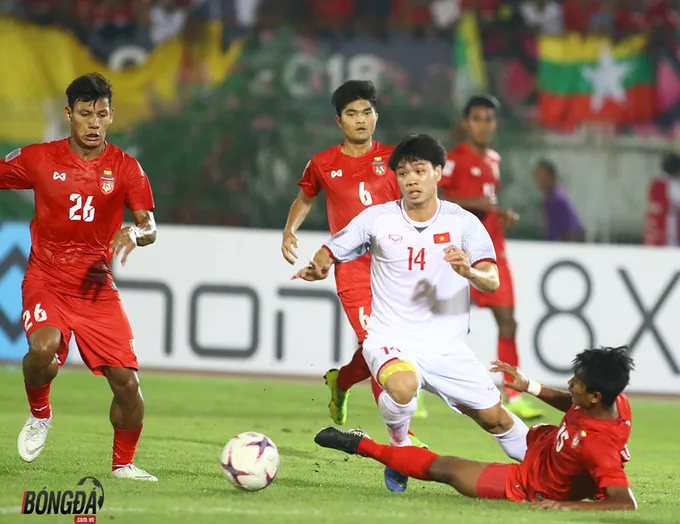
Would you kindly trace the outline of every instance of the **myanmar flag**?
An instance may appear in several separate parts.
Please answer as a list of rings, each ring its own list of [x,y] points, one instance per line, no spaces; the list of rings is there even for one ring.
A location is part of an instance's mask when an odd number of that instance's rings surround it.
[[[634,36],[614,44],[609,38],[571,34],[557,37],[542,36],[539,41],[539,61],[540,119],[542,124],[553,127],[570,128],[581,123],[594,122],[616,124],[629,124],[647,121],[654,117],[655,109],[655,86],[656,74],[652,61],[645,55],[646,39],[643,35]]]
[[[485,64],[478,23],[475,12],[466,10],[461,15],[453,36],[454,87],[453,99],[455,107],[462,109],[470,96],[486,91],[487,83]]]

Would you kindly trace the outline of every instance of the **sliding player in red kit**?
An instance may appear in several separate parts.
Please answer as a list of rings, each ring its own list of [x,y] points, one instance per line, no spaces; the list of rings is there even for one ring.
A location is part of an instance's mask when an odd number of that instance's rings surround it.
[[[577,355],[573,362],[573,376],[569,381],[569,392],[547,388],[526,378],[517,367],[496,360],[492,371],[505,373],[512,378],[504,383],[520,392],[529,392],[565,414],[559,426],[544,424],[534,426],[527,435],[527,451],[523,462],[516,464],[486,463],[450,456],[439,456],[425,449],[413,447],[394,447],[376,443],[359,430],[346,432],[330,427],[316,434],[315,441],[320,446],[371,458],[410,477],[448,484],[465,496],[490,499],[504,499],[516,502],[530,501],[537,508],[567,510],[634,510],[638,508],[623,466],[631,458],[627,445],[631,430],[632,418],[629,402],[623,392],[628,384],[633,366],[627,347],[589,349]]]
[[[283,234],[282,254],[289,263],[294,264],[297,258],[295,250],[298,246],[295,234],[310,211],[314,198],[322,191],[326,191],[328,218],[331,234],[340,231],[357,215],[367,207],[399,199],[401,195],[395,174],[389,169],[387,163],[394,147],[381,144],[372,139],[378,119],[376,89],[372,82],[352,80],[345,83],[333,93],[331,103],[336,109],[336,121],[344,136],[344,142],[315,155],[307,165],[299,183],[300,191],[290,210]],[[337,265],[335,274],[337,291],[347,316],[358,338],[359,346],[349,363],[339,370],[331,368],[324,377],[331,392],[330,413],[335,423],[341,425],[346,421],[349,390],[353,385],[371,377],[370,371],[363,358],[361,345],[366,336],[366,328],[371,312],[370,259],[368,254],[353,262]],[[372,380],[374,396],[378,397],[382,389]]]
[[[68,100],[65,115],[72,132],[68,139],[28,146],[10,153],[0,164],[0,189],[34,189],[35,214],[30,227],[32,246],[27,269],[22,285],[23,321],[29,348],[23,360],[24,381],[31,413],[18,438],[18,453],[24,461],[31,462],[38,458],[45,445],[52,418],[49,396],[52,382],[67,358],[70,338],[75,334],[82,360],[94,374],[106,376],[113,394],[109,418],[114,429],[112,475],[117,478],[157,481],[156,477],[132,464],[142,429],[144,406],[137,374],[138,367],[133,334],[113,279],[110,264],[113,257],[122,254],[122,265],[135,246],[145,246],[155,242],[154,200],[149,182],[137,161],[105,141],[107,129],[113,120],[111,84],[99,74],[88,74],[75,79],[66,90]],[[125,206],[132,211],[136,226],[121,228]]]
[[[497,191],[500,180],[500,155],[489,147],[497,127],[496,114],[500,103],[492,96],[480,95],[471,97],[465,106],[463,114],[463,123],[467,140],[449,152],[441,183],[442,191],[441,197],[457,204],[478,216],[490,235],[496,252],[501,287],[495,293],[486,293],[470,288],[471,299],[479,307],[490,307],[498,324],[498,359],[518,366],[518,357],[516,343],[516,323],[514,313],[515,301],[512,275],[508,259],[506,258],[504,229],[512,226],[518,217],[514,212],[497,208]],[[542,412],[511,388],[505,388],[508,409],[521,418],[530,420],[542,417]]]

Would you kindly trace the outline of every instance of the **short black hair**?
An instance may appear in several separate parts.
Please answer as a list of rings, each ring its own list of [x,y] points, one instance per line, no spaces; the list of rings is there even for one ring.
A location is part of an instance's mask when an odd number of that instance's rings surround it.
[[[417,135],[411,135],[400,142],[393,151],[390,157],[388,165],[395,172],[400,163],[404,161],[411,162],[421,160],[430,161],[434,167],[439,166],[444,166],[446,161],[446,151],[439,141],[435,138],[426,134],[421,134]]]
[[[75,105],[78,101],[89,103],[105,98],[112,104],[112,87],[110,82],[102,75],[98,73],[88,73],[73,80],[66,90],[66,94],[68,101],[68,106],[73,109]]]
[[[537,163],[537,167],[542,167],[547,170],[552,179],[556,179],[557,175],[557,169],[554,163],[550,160],[543,158],[545,159],[540,159]]]
[[[470,98],[465,105],[463,109],[463,114],[464,118],[469,118],[472,108],[477,107],[483,107],[493,109],[497,113],[500,108],[500,103],[497,98],[491,95],[487,94],[481,95],[475,95]]]
[[[331,104],[335,107],[337,115],[340,116],[345,107],[352,102],[359,100],[365,100],[369,102],[373,108],[376,108],[377,100],[377,92],[373,81],[353,80],[349,80],[336,89],[333,94],[331,100]]]
[[[670,153],[665,155],[662,161],[662,168],[665,173],[672,175],[680,173],[680,155],[674,153]]]
[[[584,351],[576,355],[572,363],[574,376],[585,384],[587,392],[592,393],[599,392],[602,397],[602,404],[610,408],[614,405],[617,397],[622,393],[629,383],[631,372],[634,368],[634,361],[629,355],[630,348],[626,346],[618,347],[601,347]]]

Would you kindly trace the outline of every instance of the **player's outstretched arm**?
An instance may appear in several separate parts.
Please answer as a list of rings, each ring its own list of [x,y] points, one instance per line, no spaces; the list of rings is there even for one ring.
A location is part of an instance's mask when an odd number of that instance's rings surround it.
[[[532,504],[532,508],[537,509],[576,510],[583,511],[629,511],[636,510],[638,506],[631,489],[627,486],[610,486],[605,489],[606,496],[605,500],[594,502],[583,501],[569,502],[565,502],[546,500]]]
[[[295,250],[298,246],[296,234],[295,234],[310,212],[313,202],[313,198],[308,196],[301,190],[300,190],[290,209],[284,229],[281,250],[284,257],[290,264],[294,264],[298,257]]]
[[[519,392],[527,392],[535,396],[551,406],[563,412],[568,411],[572,404],[572,399],[570,393],[552,388],[548,388],[534,381],[529,380],[518,367],[510,365],[501,361],[497,360],[491,362],[492,365],[491,372],[507,373],[514,377],[512,381],[503,380],[503,385],[511,388]]]

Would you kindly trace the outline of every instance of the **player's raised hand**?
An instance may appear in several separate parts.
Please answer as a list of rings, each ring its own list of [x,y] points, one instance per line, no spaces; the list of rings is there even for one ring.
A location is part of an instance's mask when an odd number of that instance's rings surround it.
[[[298,256],[294,248],[298,248],[298,244],[296,235],[292,231],[288,231],[284,230],[283,234],[283,238],[281,248],[282,253],[284,257],[291,265],[295,263],[298,257]]]
[[[489,370],[494,373],[498,372],[507,373],[514,379],[511,381],[504,380],[503,385],[520,392],[528,392],[529,380],[518,367],[510,365],[500,360],[491,361],[493,367]]]
[[[121,229],[116,233],[111,241],[109,248],[109,252],[113,253],[114,258],[122,253],[121,265],[125,266],[128,256],[137,246],[137,239],[135,233],[135,228],[129,226]]]
[[[470,260],[467,254],[457,246],[451,245],[444,249],[444,260],[450,263],[453,269],[460,275],[466,278],[470,278],[472,276]]]
[[[309,265],[303,268],[296,273],[290,280],[294,280],[299,278],[308,281],[312,281],[321,280],[325,279],[328,275],[332,264],[322,266],[316,262],[312,259]]]

